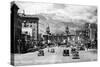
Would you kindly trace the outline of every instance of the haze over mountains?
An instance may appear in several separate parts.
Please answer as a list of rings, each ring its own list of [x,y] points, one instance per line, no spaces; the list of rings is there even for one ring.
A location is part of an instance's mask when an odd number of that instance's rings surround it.
[[[67,26],[71,29],[69,30],[73,30],[73,31],[77,29],[81,29],[84,23],[88,22],[89,23],[97,23],[97,7],[95,6],[88,6],[76,5],[72,5],[58,4],[44,3],[40,3],[24,2],[15,2],[18,6],[20,9],[19,8],[18,13],[23,13],[23,9],[24,10],[26,15],[36,16],[39,17],[40,21],[39,19],[39,32],[45,34],[46,30],[46,27],[49,26],[50,26],[50,29],[52,33],[60,33],[65,31],[65,27]]]

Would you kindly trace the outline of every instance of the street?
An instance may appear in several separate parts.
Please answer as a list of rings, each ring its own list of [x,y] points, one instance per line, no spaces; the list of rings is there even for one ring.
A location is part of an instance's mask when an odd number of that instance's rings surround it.
[[[16,66],[23,65],[39,64],[43,64],[58,63],[62,63],[77,62],[92,61],[96,61],[97,59],[97,53],[93,51],[97,51],[92,49],[91,50],[81,51],[79,51],[79,55],[80,59],[72,59],[73,56],[70,54],[70,56],[63,56],[63,49],[67,49],[64,47],[51,47],[55,49],[55,53],[51,53],[47,51],[49,50],[47,48],[43,49],[44,51],[44,56],[40,56],[36,55],[38,54],[38,51],[32,53],[31,51],[31,53],[21,54],[16,54],[14,55],[15,57],[14,61],[15,60],[14,62]],[[69,49],[70,51],[70,48],[66,48]],[[50,47],[49,49],[51,49]]]

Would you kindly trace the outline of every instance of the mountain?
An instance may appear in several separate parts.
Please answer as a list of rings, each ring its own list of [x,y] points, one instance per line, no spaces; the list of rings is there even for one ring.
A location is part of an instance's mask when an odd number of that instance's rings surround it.
[[[65,21],[53,19],[53,16],[52,15],[42,14],[37,14],[39,15],[34,15],[36,18],[36,16],[39,17],[39,33],[45,34],[46,32],[46,27],[48,27],[49,25],[51,33],[60,33],[65,32],[65,27],[68,26],[71,31],[76,31],[74,30],[82,28],[83,23],[79,22],[73,22],[73,21],[69,19],[70,20],[66,19]]]

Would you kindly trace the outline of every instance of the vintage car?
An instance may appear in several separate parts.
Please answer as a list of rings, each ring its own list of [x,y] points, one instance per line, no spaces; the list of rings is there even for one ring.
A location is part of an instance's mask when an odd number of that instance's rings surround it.
[[[67,49],[63,50],[63,56],[69,56],[69,51],[70,50]]]
[[[39,52],[38,55],[39,56],[44,56],[44,51],[42,50],[37,51]]]
[[[53,53],[55,53],[55,49],[52,48],[50,52]]]
[[[84,46],[80,46],[80,50],[85,50]]]
[[[76,51],[71,55],[73,55],[72,59],[81,59],[79,57],[79,53],[80,52]]]
[[[76,52],[78,50],[75,48],[71,48],[71,52],[72,54]]]

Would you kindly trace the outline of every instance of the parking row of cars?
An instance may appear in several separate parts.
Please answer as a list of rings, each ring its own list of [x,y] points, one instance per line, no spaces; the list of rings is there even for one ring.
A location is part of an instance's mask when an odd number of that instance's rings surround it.
[[[72,48],[71,51],[71,53],[69,49],[64,49],[62,55],[62,56],[67,57],[65,56],[70,56],[72,53],[72,59],[80,59],[78,50],[76,48]],[[41,48],[38,52],[38,56],[44,56],[44,50],[42,49]],[[55,49],[53,48],[49,50],[48,51],[48,52],[53,53],[55,53]]]

